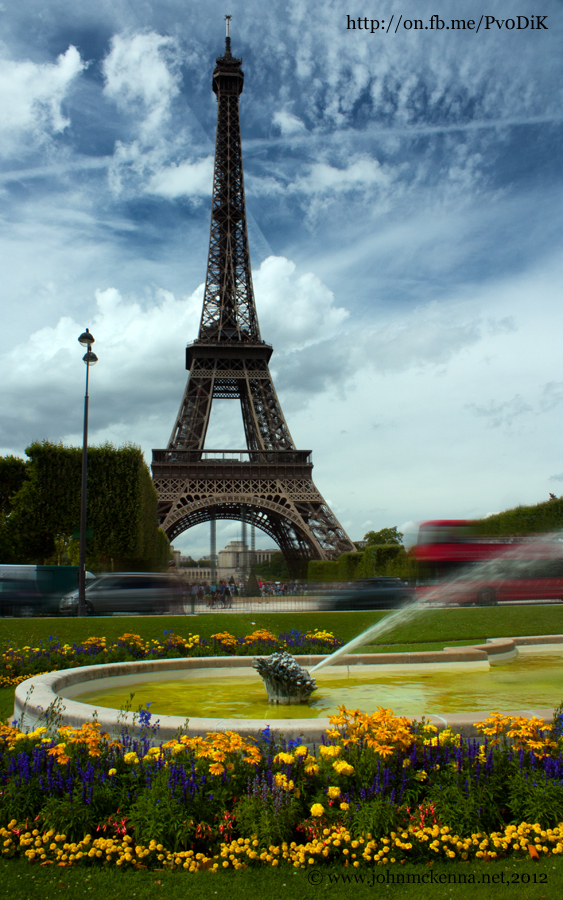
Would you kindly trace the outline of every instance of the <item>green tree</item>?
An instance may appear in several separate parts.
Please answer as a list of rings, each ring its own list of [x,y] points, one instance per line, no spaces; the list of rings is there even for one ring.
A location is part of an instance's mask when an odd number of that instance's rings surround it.
[[[170,554],[168,538],[158,529],[157,510],[157,493],[140,449],[131,445],[117,449],[107,444],[88,449],[88,525],[94,535],[87,545],[87,563],[88,567],[153,569],[166,566]],[[3,561],[44,563],[48,560],[72,561],[77,544],[72,535],[80,528],[81,449],[43,441],[32,444],[26,451],[29,461],[26,470],[26,478],[17,494],[12,497],[12,513],[4,520],[0,542],[10,551],[12,558]]]
[[[11,512],[12,506],[12,498],[21,488],[26,478],[26,465],[25,461],[12,455],[4,457],[0,457],[0,513],[7,515]]]
[[[379,576],[395,576],[395,570],[400,569],[406,558],[406,552],[403,545],[403,534],[399,532],[396,526],[391,528],[384,528],[376,532],[370,531],[363,537],[366,542],[362,558],[355,571],[355,578],[361,578]]]
[[[476,534],[489,535],[524,535],[534,533],[542,533],[563,530],[563,499],[552,496],[549,500],[530,506],[518,506],[480,520],[476,520],[470,523],[474,527]]]
[[[311,560],[308,564],[307,578],[310,583],[326,583],[337,582],[340,580],[339,571],[339,560]]]
[[[290,573],[285,559],[282,553],[278,551],[273,553],[269,561],[261,563],[255,564],[252,569],[255,575],[264,580],[269,581],[279,581],[281,582],[290,580]]]
[[[403,545],[403,534],[397,531],[397,526],[390,528],[384,528],[376,532],[372,531],[367,532],[364,536],[364,541],[366,541],[368,545],[372,544],[377,545]]]
[[[356,571],[364,556],[363,552],[347,552],[340,555],[337,560],[338,566],[338,581],[350,581],[356,578]]]

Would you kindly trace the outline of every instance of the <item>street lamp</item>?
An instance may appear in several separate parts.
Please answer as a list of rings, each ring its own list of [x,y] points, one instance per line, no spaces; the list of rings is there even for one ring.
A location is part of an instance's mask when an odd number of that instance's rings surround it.
[[[82,454],[82,475],[80,521],[79,579],[78,616],[84,616],[86,611],[85,593],[86,537],[87,511],[87,455],[88,433],[88,408],[89,398],[88,394],[89,378],[89,368],[97,362],[98,358],[92,350],[92,345],[95,340],[88,328],[78,339],[82,346],[87,346],[87,351],[83,357],[86,367],[86,381],[84,407],[83,443]]]

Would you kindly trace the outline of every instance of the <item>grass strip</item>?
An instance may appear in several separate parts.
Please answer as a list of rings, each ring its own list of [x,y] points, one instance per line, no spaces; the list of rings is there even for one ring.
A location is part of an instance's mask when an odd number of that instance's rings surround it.
[[[126,632],[138,633],[146,640],[162,638],[163,631],[171,630],[182,635],[196,633],[207,639],[217,632],[228,631],[237,637],[246,635],[258,628],[265,628],[277,634],[295,629],[306,631],[321,628],[332,632],[346,642],[393,613],[384,611],[335,612],[304,612],[219,614],[204,614],[196,616],[123,616],[84,618],[0,619],[0,648],[26,645],[33,646],[55,635],[64,643],[80,642],[93,635],[106,637],[110,643]],[[469,608],[423,609],[420,615],[403,625],[398,625],[381,635],[385,645],[466,642],[480,642],[489,638],[522,635],[563,634],[563,605],[501,606],[490,608]]]
[[[16,900],[56,900],[73,897],[108,898],[112,900],[183,900],[228,900],[238,892],[248,900],[264,900],[270,898],[313,900],[326,896],[336,900],[349,900],[352,895],[359,900],[373,899],[377,892],[395,900],[435,900],[437,895],[453,897],[458,900],[542,900],[549,896],[557,896],[563,876],[563,860],[560,856],[537,860],[502,860],[495,864],[482,862],[460,863],[409,864],[354,873],[342,866],[312,867],[308,871],[267,868],[233,872],[200,872],[193,874],[176,871],[119,870],[115,868],[89,869],[32,866],[24,859],[0,860],[0,896]],[[385,882],[378,883],[377,876],[385,878]]]

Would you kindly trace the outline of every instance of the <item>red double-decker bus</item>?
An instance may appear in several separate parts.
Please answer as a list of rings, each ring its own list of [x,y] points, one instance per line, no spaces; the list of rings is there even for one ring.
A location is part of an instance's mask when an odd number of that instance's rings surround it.
[[[542,600],[563,600],[563,541],[549,534],[531,537],[514,536],[479,536],[477,526],[462,520],[438,520],[421,523],[415,550],[418,567],[418,595],[429,602],[440,602],[489,606],[505,601]]]

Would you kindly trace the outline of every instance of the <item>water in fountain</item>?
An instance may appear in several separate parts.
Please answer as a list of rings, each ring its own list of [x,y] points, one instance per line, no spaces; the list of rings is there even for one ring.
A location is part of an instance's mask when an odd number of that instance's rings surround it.
[[[502,574],[507,568],[507,562],[510,562],[511,579],[525,578],[527,573],[541,561],[558,559],[563,561],[563,532],[553,533],[516,541],[513,546],[492,559],[463,568],[457,576],[446,581],[426,593],[423,598],[406,604],[367,629],[313,667],[311,673],[336,663],[339,659],[380,636],[393,628],[404,624],[424,612],[430,603],[442,603],[458,590],[463,596],[463,584],[476,581],[485,584],[489,581],[498,585],[507,580]],[[524,547],[532,551],[531,557],[523,557],[522,552]],[[537,552],[541,544],[542,556]]]

